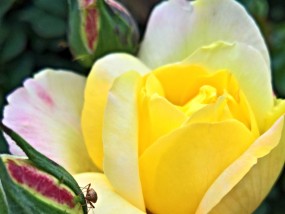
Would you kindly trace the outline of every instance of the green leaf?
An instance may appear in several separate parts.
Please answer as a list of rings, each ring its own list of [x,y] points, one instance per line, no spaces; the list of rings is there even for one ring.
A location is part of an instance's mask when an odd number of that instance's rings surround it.
[[[265,202],[264,202],[260,205],[262,206],[259,206],[257,210],[255,210],[254,214],[269,214],[270,213],[269,210],[270,210],[269,205]]]
[[[87,74],[89,71],[89,69],[83,69],[77,61],[73,61],[71,62],[65,58],[61,57],[63,56],[51,54],[50,53],[48,54],[44,54],[37,56],[36,57],[36,62],[38,67],[50,67],[62,69],[63,68],[76,71],[78,73]]]
[[[34,31],[40,36],[44,38],[51,38],[60,37],[65,35],[66,28],[66,24],[63,19],[58,18],[53,16],[47,15],[41,15],[40,17],[39,15],[37,22],[33,22],[32,25]]]
[[[85,214],[86,212],[87,214],[87,209],[85,205],[85,200],[81,190],[74,178],[62,167],[53,161],[49,159],[42,154],[40,153],[31,146],[20,136],[12,130],[5,126],[6,125],[1,124],[0,127],[11,139],[15,141],[15,142],[24,152],[32,163],[39,169],[55,177],[56,178],[71,189],[77,196],[78,194],[78,199],[81,204]],[[0,170],[0,174],[2,174],[1,169]]]
[[[37,53],[41,53],[45,52],[48,47],[49,43],[49,39],[44,39],[40,37],[39,37],[36,35],[32,35],[30,39],[31,40],[30,43],[33,51]]]
[[[0,19],[0,47],[4,47],[2,46],[7,38],[8,34],[9,34],[9,30],[8,29],[7,24],[4,24]]]
[[[278,97],[285,97],[285,76],[284,72],[281,71],[281,70],[277,70],[279,71],[274,72],[274,84],[275,88],[277,91],[277,93]],[[283,69],[285,66],[285,65],[284,61],[280,62],[283,64]],[[274,60],[275,64],[277,64],[276,60],[275,62]]]
[[[11,28],[9,33],[8,36],[7,36],[4,44],[0,51],[0,61],[1,63],[6,62],[11,60],[17,56],[24,51],[25,47],[26,47],[27,39],[26,35],[22,27],[19,26],[21,25],[16,25]]]
[[[1,213],[4,214],[8,214],[9,212],[8,204],[5,192],[4,191],[1,180],[0,178],[0,203]]]
[[[6,64],[7,68],[6,66],[7,73],[9,71],[8,77],[9,75],[9,80],[6,80],[6,84],[9,83],[9,88],[12,89],[16,88],[16,87],[20,86],[25,79],[32,74],[32,70],[34,66],[34,57],[32,53],[28,52],[24,54],[23,54],[19,57],[15,59],[9,63]]]
[[[0,154],[3,153],[8,153],[8,146],[5,140],[4,139],[4,138],[1,134],[0,137]],[[1,96],[0,97],[3,96],[3,93],[0,93]],[[2,100],[0,101],[3,101],[3,97]],[[2,103],[1,106],[3,105]]]
[[[21,19],[22,20],[30,23],[34,32],[39,36],[45,38],[54,38],[64,36],[66,31],[67,25],[64,19],[56,16],[54,16],[36,7],[31,7],[27,9],[18,14]]]
[[[65,18],[67,14],[67,4],[66,0],[33,0],[33,2],[36,6],[42,10],[43,10],[53,15],[63,17],[61,18]]]
[[[6,12],[10,9],[15,1],[16,0],[1,0],[0,3],[0,18],[2,18]]]
[[[267,17],[269,9],[268,3],[267,0],[239,0],[239,2],[240,2],[247,8],[250,13],[256,17],[260,18],[264,18]]]

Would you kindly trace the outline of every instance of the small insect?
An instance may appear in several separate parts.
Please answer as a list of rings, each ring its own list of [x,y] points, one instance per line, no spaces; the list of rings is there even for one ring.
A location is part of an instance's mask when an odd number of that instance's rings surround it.
[[[90,183],[81,189],[83,190],[81,191],[86,190],[86,194],[84,196],[87,206],[88,210],[88,213],[90,209],[94,209],[95,207],[96,206],[92,203],[96,203],[98,198],[96,191],[92,188],[91,187],[91,183]]]

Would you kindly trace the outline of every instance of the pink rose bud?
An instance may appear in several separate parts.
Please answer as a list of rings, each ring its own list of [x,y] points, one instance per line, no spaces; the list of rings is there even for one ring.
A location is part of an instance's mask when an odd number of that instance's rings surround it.
[[[80,60],[84,66],[90,67],[95,60],[111,52],[126,52],[131,54],[135,54],[137,50],[139,41],[139,34],[137,26],[134,20],[127,10],[119,3],[113,0],[69,0],[69,44],[71,51],[76,59]]]

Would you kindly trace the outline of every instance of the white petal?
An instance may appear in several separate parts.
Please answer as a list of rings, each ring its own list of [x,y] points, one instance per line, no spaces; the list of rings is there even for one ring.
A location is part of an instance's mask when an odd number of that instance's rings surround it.
[[[5,107],[3,123],[19,134],[35,148],[45,155],[66,168],[71,173],[86,171],[95,169],[87,153],[81,131],[80,122],[80,118],[83,102],[83,92],[85,84],[85,78],[73,73],[65,71],[57,71],[49,69],[45,69],[32,78],[25,81],[24,86],[18,89],[8,96],[8,105]],[[10,153],[23,156],[23,152],[9,139]]]
[[[120,195],[140,209],[144,211],[145,209],[139,173],[138,158],[138,121],[137,98],[137,92],[140,76],[137,72],[127,72],[119,77],[115,80],[109,94],[106,107],[103,131],[104,161],[104,171],[114,188]]]
[[[121,214],[140,214],[145,213],[135,207],[123,198],[118,194],[116,193],[104,174],[100,173],[81,173],[83,174],[78,174],[74,176],[77,181],[79,185],[83,187],[89,184],[91,184],[91,188],[92,188],[96,191],[98,198],[97,202],[94,204],[95,208],[94,207],[93,213],[104,214],[112,214],[116,213]]]
[[[269,54],[263,38],[256,24],[243,7],[234,0],[199,0],[190,2],[185,0],[174,0],[167,1],[155,8],[151,15],[147,28],[145,36],[140,49],[139,56],[147,65],[153,68],[166,64],[180,61],[189,55],[198,48],[212,43],[217,41],[236,42],[244,43],[251,46],[259,51],[269,65]]]

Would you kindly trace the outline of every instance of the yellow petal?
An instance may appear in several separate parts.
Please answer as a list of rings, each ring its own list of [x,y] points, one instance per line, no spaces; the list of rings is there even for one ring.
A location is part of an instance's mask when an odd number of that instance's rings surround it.
[[[121,196],[140,209],[144,211],[145,209],[141,186],[138,165],[138,108],[137,104],[138,100],[137,96],[137,92],[140,81],[142,79],[138,73],[131,71],[121,75],[115,80],[109,94],[105,114],[103,129],[104,162],[104,171],[114,188]]]
[[[240,42],[248,45],[259,51],[269,68],[269,55],[263,38],[256,24],[243,7],[234,0],[198,0],[194,1],[180,0],[173,0],[164,2],[155,8],[152,12],[140,50],[139,55],[140,59],[153,69],[166,64],[181,61],[192,53],[198,48],[207,45],[217,41],[236,42]]]
[[[154,95],[150,98],[149,103],[149,115],[150,119],[149,124],[153,127],[151,135],[151,141],[147,143],[155,142],[154,141],[156,140],[160,137],[169,133],[177,128],[182,125],[182,123],[186,121],[187,117],[183,112],[164,98],[157,95]],[[146,149],[149,145],[145,147]]]
[[[211,123],[197,123],[188,125],[160,139],[144,152],[140,158],[140,170],[144,196],[147,208],[153,213],[194,213],[198,206],[203,196],[213,182],[223,171],[227,167],[243,153],[253,141],[253,136],[243,124],[234,120],[228,120],[223,122]]]
[[[273,100],[271,84],[271,78],[268,65],[265,62],[260,53],[251,47],[241,43],[233,44],[228,44],[219,42],[200,49],[183,62],[186,64],[193,64],[203,66],[210,72],[216,72],[217,70],[226,69],[234,75],[240,85],[241,89],[245,95],[258,121],[259,127],[262,131],[265,131],[265,121],[266,115],[270,112],[273,107]]]
[[[90,156],[96,165],[101,169],[103,169],[102,163],[103,159],[102,131],[103,118],[109,90],[111,87],[115,78],[126,72],[131,71],[136,71],[143,74],[148,72],[148,68],[142,64],[139,60],[134,57],[130,55],[124,54],[111,54],[97,61],[94,65],[88,77],[85,90],[85,98],[82,115],[82,128],[83,134],[88,151]]]
[[[254,116],[243,94],[239,92],[239,103],[231,103],[235,101],[227,97],[230,95],[220,96],[214,104],[210,104],[196,112],[191,116],[185,124],[207,122],[214,122],[223,121],[229,119],[234,118],[238,120],[244,124],[252,133],[255,138],[259,137],[259,132],[257,124]]]
[[[121,214],[119,213],[126,214],[141,214],[145,213],[135,207],[116,193],[112,186],[109,182],[105,175],[101,173],[81,173],[83,174],[78,174],[74,176],[74,177],[81,187],[85,187],[86,185],[91,184],[91,188],[92,188],[96,191],[98,198],[97,202],[94,204],[95,208],[93,213],[106,214],[112,214],[116,213]]]
[[[184,105],[191,98],[197,93],[198,87],[206,76],[208,75],[207,71],[203,67],[195,65],[181,64],[171,64],[173,65],[164,66],[157,69],[153,73],[159,81],[164,91],[166,99],[172,103],[176,105]]]
[[[5,107],[3,123],[21,135],[34,147],[48,157],[64,167],[71,173],[78,173],[84,171],[94,171],[95,168],[87,152],[82,135],[80,124],[80,120],[83,103],[83,98],[85,82],[85,78],[81,76],[71,72],[59,70],[45,69],[34,76],[34,78],[29,79],[24,82],[24,87],[18,89],[8,96],[8,105]],[[10,151],[14,154],[23,155],[21,149],[13,142],[9,140],[10,146]]]
[[[219,176],[206,193],[197,210],[196,214],[213,213],[251,213],[255,210],[271,189],[279,174],[284,164],[285,156],[285,136],[283,127],[284,125],[284,117],[282,116],[272,127],[272,128],[265,133],[253,143],[245,153],[232,164]]]
[[[217,122],[226,120],[234,118],[230,111],[227,107],[227,101],[225,96],[220,96],[214,104],[211,104],[203,108],[196,112],[188,119],[187,124],[194,123],[198,123],[205,122],[203,123],[210,122]]]

